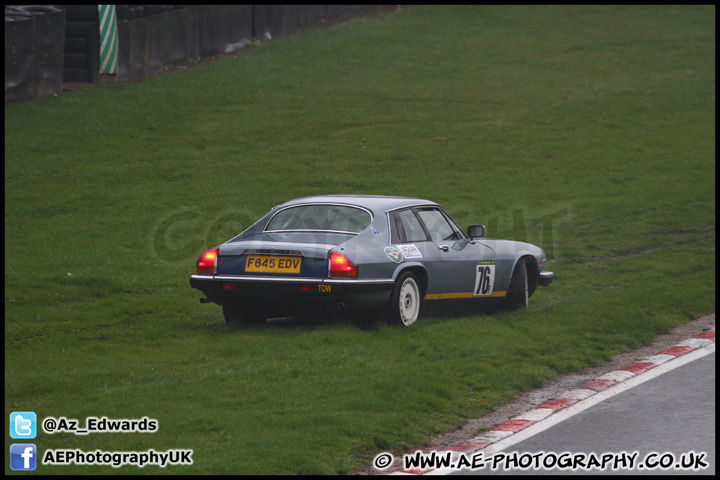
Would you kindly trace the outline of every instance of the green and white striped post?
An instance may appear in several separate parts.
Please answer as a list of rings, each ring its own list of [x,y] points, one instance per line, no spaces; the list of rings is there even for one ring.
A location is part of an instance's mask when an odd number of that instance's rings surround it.
[[[98,5],[99,11],[99,24],[101,45],[100,46],[100,74],[117,74],[118,70],[118,39],[116,13],[115,5]]]

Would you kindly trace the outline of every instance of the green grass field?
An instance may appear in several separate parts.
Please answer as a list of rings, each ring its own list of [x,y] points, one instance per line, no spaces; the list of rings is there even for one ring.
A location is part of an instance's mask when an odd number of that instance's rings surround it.
[[[335,474],[368,466],[376,453],[426,446],[428,436],[457,426],[556,375],[604,362],[616,353],[650,343],[657,334],[715,309],[715,7],[617,7],[420,6],[362,18],[257,45],[226,58],[135,84],[104,84],[5,108],[5,412],[35,411],[39,418],[154,418],[160,423],[158,433],[38,434],[38,450],[66,448],[112,451],[193,449],[193,465],[172,467],[38,466],[36,473],[57,474]],[[510,313],[439,312],[404,330],[379,323],[372,329],[339,319],[284,319],[253,327],[226,326],[218,306],[201,304],[187,282],[199,254],[242,230],[278,203],[306,194],[353,193],[419,196],[441,202],[462,224],[487,223],[490,236],[527,240],[548,249],[557,281],[533,296],[529,310]]]

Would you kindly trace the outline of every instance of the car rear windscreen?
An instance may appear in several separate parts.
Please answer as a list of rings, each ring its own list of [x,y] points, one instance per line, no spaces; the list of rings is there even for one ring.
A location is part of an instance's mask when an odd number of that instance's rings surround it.
[[[283,209],[273,216],[266,226],[265,231],[286,231],[290,230],[305,231],[319,231],[336,232],[359,233],[370,225],[372,218],[369,212],[363,209],[350,206],[319,204],[290,207]]]

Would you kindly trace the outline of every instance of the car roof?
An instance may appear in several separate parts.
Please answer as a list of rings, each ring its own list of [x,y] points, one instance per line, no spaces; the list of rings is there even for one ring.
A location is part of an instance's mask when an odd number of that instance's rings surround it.
[[[295,205],[313,203],[333,203],[355,205],[374,211],[388,211],[409,206],[428,204],[436,205],[436,203],[428,200],[418,198],[397,196],[373,195],[319,195],[313,196],[303,197],[288,201],[275,208]]]

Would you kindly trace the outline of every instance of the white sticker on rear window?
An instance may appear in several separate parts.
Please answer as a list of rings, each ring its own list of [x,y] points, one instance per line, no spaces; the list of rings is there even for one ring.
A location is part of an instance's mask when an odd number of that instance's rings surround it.
[[[409,244],[407,245],[398,245],[397,247],[402,253],[404,257],[409,259],[412,258],[422,258],[422,255],[418,248],[413,244]]]

